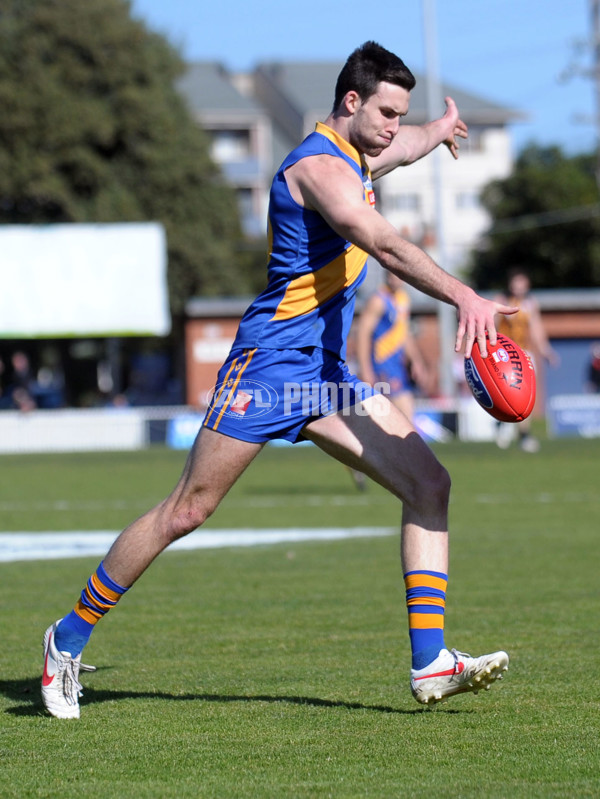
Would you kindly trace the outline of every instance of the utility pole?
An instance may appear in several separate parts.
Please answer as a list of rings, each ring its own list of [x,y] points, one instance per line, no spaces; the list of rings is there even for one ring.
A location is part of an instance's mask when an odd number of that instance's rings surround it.
[[[577,114],[573,120],[588,125],[593,124],[594,128],[596,144],[595,143],[596,159],[595,176],[598,190],[600,194],[600,0],[589,0],[589,11],[590,33],[585,39],[581,39],[574,43],[574,55],[571,62],[559,77],[559,82],[567,82],[576,76],[591,79],[594,98],[594,106],[592,114]],[[581,58],[583,53],[587,54],[591,50],[591,62],[589,66],[581,64]]]
[[[443,108],[443,99],[439,75],[437,33],[435,14],[435,0],[423,0],[423,16],[425,43],[426,67],[427,106],[429,120],[437,118]],[[438,331],[440,355],[439,370],[440,392],[443,397],[455,397],[456,389],[453,371],[455,330],[456,322],[454,309],[441,301],[438,305]],[[434,208],[434,224],[438,264],[448,272],[444,217],[443,190],[441,168],[441,150],[438,146],[432,153]]]
[[[596,136],[596,181],[599,192],[600,190],[600,0],[590,0],[592,45],[592,52],[593,64],[591,72],[593,80],[595,102],[594,115],[594,120]]]

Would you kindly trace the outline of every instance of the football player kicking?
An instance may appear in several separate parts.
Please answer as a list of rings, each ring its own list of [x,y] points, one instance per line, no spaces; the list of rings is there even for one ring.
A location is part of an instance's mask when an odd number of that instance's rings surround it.
[[[485,299],[437,266],[426,253],[406,240],[375,210],[371,180],[423,157],[443,143],[456,158],[459,139],[467,136],[467,129],[450,97],[443,117],[421,126],[402,125],[416,79],[398,56],[369,41],[351,54],[337,79],[333,111],[284,161],[272,183],[269,214],[270,242],[267,289],[250,305],[242,320],[233,348],[219,375],[217,392],[174,492],[123,531],[84,588],[74,608],[45,632],[42,698],[50,714],[62,718],[79,717],[81,653],[97,623],[170,543],[196,529],[211,515],[237,479],[270,439],[310,440],[333,457],[381,484],[402,502],[401,546],[412,653],[411,688],[416,700],[427,705],[453,695],[489,687],[508,667],[508,655],[502,650],[478,658],[447,648],[443,637],[448,565],[448,532],[449,475],[403,413],[384,396],[362,383],[345,366],[345,346],[353,315],[355,294],[365,275],[368,253],[394,274],[433,297],[456,307],[458,321],[455,348],[469,356],[475,340],[486,353],[486,330],[492,343],[496,342],[495,313],[513,313],[517,309]],[[326,385],[322,406],[316,408],[296,395],[265,413],[256,413],[248,387],[254,381],[269,385],[283,398],[290,386],[306,386],[312,398]]]

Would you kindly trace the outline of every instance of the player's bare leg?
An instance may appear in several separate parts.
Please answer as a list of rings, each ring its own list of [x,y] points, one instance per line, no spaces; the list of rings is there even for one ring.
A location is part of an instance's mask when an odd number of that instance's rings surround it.
[[[89,581],[73,611],[46,629],[43,645],[44,656],[42,683],[42,699],[50,715],[63,719],[80,718],[79,699],[81,695],[80,670],[95,670],[81,663],[81,653],[97,621],[113,606],[150,564],[169,544],[200,526],[210,515],[233,484],[261,449],[262,445],[243,442],[203,428],[189,455],[182,475],[173,492],[162,502],[124,530]]]
[[[446,571],[448,563],[448,507],[450,480],[447,472],[405,416],[384,395],[374,395],[354,408],[324,417],[308,424],[304,429],[304,435],[326,452],[347,465],[360,470],[389,490],[402,501],[402,563],[405,571],[421,568]]]
[[[405,391],[394,396],[391,400],[395,407],[412,423],[414,416],[414,397],[411,391]],[[359,490],[363,491],[367,488],[366,479],[364,473],[359,470],[348,467],[351,475],[356,486]]]
[[[175,489],[165,500],[127,527],[115,541],[104,560],[104,567],[111,578],[121,585],[129,587],[169,544],[201,526],[214,511],[228,491],[260,451],[264,445],[237,440],[203,427],[189,455],[182,475]]]
[[[309,423],[304,431],[305,435],[325,451],[350,467],[359,469],[395,494],[403,503],[401,529],[401,554],[407,592],[413,660],[411,672],[411,689],[418,702],[429,704],[458,693],[475,692],[482,687],[486,689],[508,668],[508,655],[501,651],[475,658],[455,650],[448,651],[443,642],[443,609],[439,612],[441,616],[441,630],[436,630],[432,639],[434,646],[420,649],[416,642],[430,634],[431,630],[412,630],[414,618],[416,628],[437,626],[429,621],[445,602],[445,591],[448,569],[448,508],[450,480],[447,472],[404,415],[382,395],[376,395],[355,407]]]

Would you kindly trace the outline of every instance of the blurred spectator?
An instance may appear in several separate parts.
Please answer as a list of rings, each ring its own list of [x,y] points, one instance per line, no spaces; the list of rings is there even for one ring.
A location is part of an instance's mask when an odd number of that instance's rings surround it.
[[[591,393],[600,393],[600,341],[592,342],[590,359],[587,372],[586,381],[586,390]]]
[[[10,365],[6,365],[0,357],[0,409],[16,409],[24,411],[29,411],[37,408],[42,409],[58,408],[64,406],[64,381],[61,370],[57,367],[52,358],[45,357],[46,365],[41,366],[36,374],[32,368],[29,356],[23,350],[17,350],[10,356]]]
[[[0,409],[5,409],[11,406],[11,399],[9,394],[7,394],[5,387],[5,375],[6,369],[4,361],[0,355]]]
[[[130,404],[126,395],[122,393],[119,393],[112,396],[107,404],[108,406],[117,409],[129,408]]]
[[[30,364],[29,358],[24,352],[19,350],[14,352],[11,359],[13,373],[11,383],[15,387],[20,387],[28,390],[34,382],[34,379]]]
[[[15,388],[12,393],[12,403],[13,407],[23,412],[35,410],[37,406],[33,397],[25,388]]]
[[[38,407],[44,409],[57,408],[62,407],[64,403],[63,386],[63,379],[60,372],[49,366],[45,366],[38,369],[37,380],[32,389],[34,398]]]
[[[29,411],[34,409],[38,406],[35,399],[36,389],[36,382],[33,374],[28,356],[22,351],[18,350],[12,354],[11,359],[12,373],[10,377],[10,381],[7,387],[7,394],[10,395],[12,407],[24,411]]]

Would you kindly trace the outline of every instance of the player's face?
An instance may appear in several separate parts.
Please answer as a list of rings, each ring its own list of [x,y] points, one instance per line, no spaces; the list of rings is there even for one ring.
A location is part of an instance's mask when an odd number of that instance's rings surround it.
[[[351,105],[353,113],[350,131],[350,141],[360,152],[372,157],[376,157],[391,144],[399,129],[401,119],[408,111],[410,93],[405,89],[393,84],[382,82],[375,93],[364,102],[356,95]]]
[[[517,274],[512,277],[510,281],[509,288],[511,294],[516,297],[524,297],[529,293],[530,287],[530,282],[528,276],[521,274]]]

